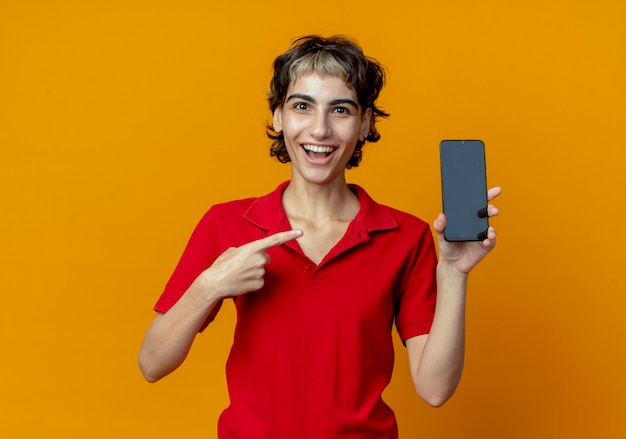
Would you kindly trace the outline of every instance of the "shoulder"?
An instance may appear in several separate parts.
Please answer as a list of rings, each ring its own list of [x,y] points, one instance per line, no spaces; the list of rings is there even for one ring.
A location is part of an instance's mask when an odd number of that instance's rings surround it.
[[[249,197],[215,204],[211,206],[201,219],[198,225],[199,229],[212,236],[235,236],[245,240],[258,239],[256,236],[270,230],[276,230],[285,216],[281,201],[282,193],[285,183],[283,183],[271,193],[258,197]]]
[[[431,230],[428,223],[415,215],[375,201],[363,188],[357,185],[350,185],[358,195],[361,205],[361,211],[365,221],[367,222],[371,229],[393,229],[397,228],[403,231],[409,230],[416,231],[420,234]]]
[[[282,192],[289,182],[284,182],[278,186],[275,190],[263,196],[246,198],[213,205],[205,215],[207,221],[216,219],[221,220],[243,219],[264,229],[271,230],[281,221],[284,216],[284,210],[282,204]]]
[[[268,209],[274,209],[281,204],[282,193],[289,182],[283,182],[270,193],[257,197],[251,197],[233,200],[215,204],[206,212],[205,217],[211,218],[214,217],[230,217],[235,216],[242,217],[246,215],[252,210],[258,210],[259,206]]]
[[[252,205],[257,198],[247,198],[243,199],[219,203],[213,205],[208,208],[197,223],[193,232],[192,240],[205,242],[208,241],[214,241],[222,236],[227,229],[235,228],[241,228],[246,210]]]
[[[404,211],[398,209],[387,205],[380,205],[388,210],[391,214],[395,218],[400,222],[404,223],[417,224],[422,225],[428,227],[428,223],[419,217],[411,213]]]
[[[420,252],[427,248],[430,253],[434,244],[434,237],[430,225],[420,218],[410,213],[391,207],[382,205],[382,207],[388,211],[391,216],[395,219],[397,226],[389,236],[392,237],[398,248],[408,248],[409,253],[413,254],[414,250]]]
[[[206,225],[204,224],[226,221],[231,221],[236,218],[242,217],[251,204],[253,204],[256,198],[245,198],[247,199],[234,200],[215,204],[210,206],[207,211],[203,214],[199,222],[199,226]]]
[[[215,204],[211,206],[204,216],[206,217],[221,216],[226,216],[243,215],[249,208],[258,198],[254,197],[239,199]]]

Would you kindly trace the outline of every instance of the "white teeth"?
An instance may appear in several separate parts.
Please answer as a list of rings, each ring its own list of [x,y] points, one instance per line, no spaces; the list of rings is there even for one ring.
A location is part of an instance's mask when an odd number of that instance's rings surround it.
[[[307,144],[302,147],[307,151],[309,151],[319,153],[329,153],[333,151],[332,147],[325,146],[311,145]]]

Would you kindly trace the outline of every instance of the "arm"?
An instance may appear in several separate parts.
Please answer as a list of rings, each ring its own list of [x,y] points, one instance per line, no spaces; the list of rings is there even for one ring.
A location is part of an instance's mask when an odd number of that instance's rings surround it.
[[[443,405],[453,394],[460,380],[464,363],[465,331],[465,290],[467,275],[449,272],[449,267],[444,266],[440,263],[437,268],[438,293],[435,316],[430,333],[408,339],[406,343],[412,377],[417,392],[427,403],[435,407]]]
[[[445,241],[442,234],[446,224],[446,217],[442,214],[435,220],[434,227],[437,234],[440,253],[437,268],[437,301],[435,315],[430,334],[410,338],[406,342],[411,372],[416,391],[429,404],[436,407],[443,405],[453,394],[460,380],[464,363],[465,337],[465,314],[466,292],[468,274],[495,246],[496,231],[490,226],[487,238],[481,242],[463,242],[453,243]],[[488,193],[489,201],[501,194],[501,188],[492,188]],[[497,216],[498,210],[491,204],[488,208],[489,216]]]
[[[266,251],[270,248],[279,245],[303,235],[301,231],[293,230],[278,233],[236,248],[230,248],[217,258],[213,264],[199,275],[174,306],[166,313],[158,313],[146,334],[139,355],[139,367],[148,382],[155,382],[177,369],[184,361],[200,328],[217,304],[226,297],[234,297],[260,289],[264,283],[265,266],[271,261]]]
[[[216,291],[208,285],[205,287],[204,277],[207,277],[206,272],[201,274],[180,299],[167,313],[157,313],[146,333],[141,348],[139,356],[139,367],[146,380],[150,382],[156,382],[176,369],[183,363],[200,328],[221,298],[212,292]]]

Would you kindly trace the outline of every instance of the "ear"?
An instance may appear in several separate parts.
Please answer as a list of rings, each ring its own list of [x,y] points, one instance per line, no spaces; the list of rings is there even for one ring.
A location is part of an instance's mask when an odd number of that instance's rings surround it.
[[[277,107],[273,114],[273,128],[275,132],[280,133],[282,130],[282,107]]]
[[[372,111],[371,107],[369,107],[364,111],[363,115],[361,128],[360,135],[363,138],[367,138],[368,135],[370,131],[372,118]]]

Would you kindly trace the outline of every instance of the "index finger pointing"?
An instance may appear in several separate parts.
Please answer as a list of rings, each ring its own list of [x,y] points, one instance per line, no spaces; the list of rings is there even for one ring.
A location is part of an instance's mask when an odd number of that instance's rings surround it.
[[[263,250],[267,250],[273,247],[281,245],[287,242],[297,238],[301,237],[303,234],[302,230],[296,229],[294,230],[279,232],[274,234],[250,243],[254,250],[260,251]]]

